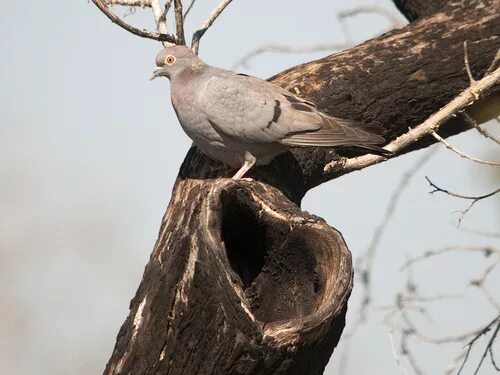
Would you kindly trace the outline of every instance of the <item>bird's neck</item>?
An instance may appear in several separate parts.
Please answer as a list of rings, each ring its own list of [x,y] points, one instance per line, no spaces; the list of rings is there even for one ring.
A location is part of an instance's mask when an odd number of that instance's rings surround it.
[[[201,74],[202,72],[203,71],[199,69],[187,68],[181,71],[176,75],[173,78],[171,84],[173,85],[177,85],[181,87],[184,87],[191,86]]]

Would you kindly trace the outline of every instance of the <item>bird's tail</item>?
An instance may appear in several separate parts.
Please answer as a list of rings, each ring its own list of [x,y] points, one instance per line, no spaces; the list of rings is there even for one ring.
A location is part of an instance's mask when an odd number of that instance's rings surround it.
[[[381,147],[375,145],[367,144],[355,144],[357,145],[349,146],[349,148],[362,150],[363,151],[367,151],[367,153],[381,156],[388,157],[392,156],[394,153]]]

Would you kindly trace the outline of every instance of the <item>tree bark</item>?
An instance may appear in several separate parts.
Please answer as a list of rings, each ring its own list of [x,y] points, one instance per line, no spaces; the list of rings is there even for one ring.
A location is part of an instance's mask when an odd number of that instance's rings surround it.
[[[353,274],[350,253],[340,233],[326,224],[322,219],[301,211],[298,206],[305,193],[314,186],[344,174],[343,159],[353,153],[347,150],[298,149],[277,158],[268,166],[256,168],[251,174],[255,181],[233,181],[226,178],[232,171],[193,148],[187,154],[174,187],[171,200],[161,225],[159,236],[137,292],[130,305],[130,314],[119,332],[115,348],[104,374],[321,374],[340,338],[344,325]],[[380,131],[388,140],[392,140],[427,118],[469,85],[464,63],[463,42],[468,41],[469,63],[476,78],[483,75],[500,47],[500,1],[395,0],[396,6],[413,22],[403,28],[392,31],[349,50],[292,68],[270,79],[276,83],[315,103],[325,112],[339,117],[359,119]],[[457,117],[439,131],[443,137],[466,130],[468,125]],[[405,152],[430,145],[435,138],[420,139]],[[324,172],[324,166],[333,160],[336,166],[329,172]]]

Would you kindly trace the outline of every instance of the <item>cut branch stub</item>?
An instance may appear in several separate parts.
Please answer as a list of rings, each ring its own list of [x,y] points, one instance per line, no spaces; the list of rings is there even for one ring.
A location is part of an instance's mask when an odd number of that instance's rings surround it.
[[[321,374],[340,337],[344,325],[347,299],[352,287],[352,273],[351,256],[340,233],[330,227],[321,219],[302,212],[277,189],[257,182],[236,182],[227,179],[211,180],[178,179],[173,197],[162,224],[160,235],[136,296],[131,304],[131,313],[121,331],[111,360],[104,374],[153,373],[186,374],[258,374],[262,373]]]

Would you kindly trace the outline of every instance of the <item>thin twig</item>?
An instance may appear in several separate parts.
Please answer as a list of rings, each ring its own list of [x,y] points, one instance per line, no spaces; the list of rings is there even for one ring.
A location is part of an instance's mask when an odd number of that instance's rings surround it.
[[[405,23],[400,17],[391,11],[376,5],[362,5],[336,13],[339,19],[351,17],[361,14],[372,13],[380,15],[386,18],[390,23],[393,29],[394,28],[402,27]]]
[[[500,144],[500,138],[497,138],[479,125],[475,119],[474,119],[468,114],[465,111],[461,113],[461,115],[467,123],[473,127],[482,135],[486,138],[491,140],[498,144]]]
[[[91,0],[111,21],[119,26],[135,35],[142,37],[159,41],[164,41],[172,43],[176,43],[177,41],[176,37],[170,34],[165,34],[153,31],[143,30],[145,29],[139,29],[125,22],[112,12],[102,0]]]
[[[197,0],[192,0],[184,14],[184,18],[185,20],[187,16],[193,7],[196,1]]]
[[[476,82],[476,81],[473,76],[471,71],[469,63],[468,54],[467,41],[464,41],[463,45],[464,55],[464,62],[465,68],[471,85],[472,84]]]
[[[500,188],[497,189],[489,193],[483,195],[477,196],[469,196],[453,192],[439,187],[435,184],[426,176],[426,179],[433,189],[429,194],[433,194],[437,192],[441,192],[451,196],[467,200],[471,200],[470,204],[464,211],[460,211],[462,215],[459,219],[458,224],[460,224],[463,218],[474,205],[479,201],[490,197],[500,192]]]
[[[462,225],[459,229],[466,232],[485,237],[498,238],[500,238],[500,232],[493,232],[489,231],[479,230],[475,228],[467,227]]]
[[[444,123],[456,114],[479,99],[494,86],[500,81],[500,67],[493,72],[475,83],[465,90],[422,123],[385,146],[387,150],[391,151],[396,154],[423,137],[430,134],[436,130]],[[342,162],[343,166],[342,171],[345,173],[352,171],[361,169],[387,160],[387,157],[372,155],[366,155],[354,158],[345,158],[339,161],[333,161],[325,165],[323,173],[328,174],[334,172],[337,164]]]
[[[483,195],[477,196],[469,196],[453,192],[439,187],[434,183],[426,176],[425,178],[434,190],[431,191],[430,194],[434,194],[436,192],[442,192],[446,194],[451,196],[468,200],[472,200],[476,201],[491,197],[492,196],[500,192],[500,188],[497,189],[489,193]]]
[[[423,375],[423,372],[418,365],[418,363],[413,353],[409,348],[409,346],[408,341],[410,337],[410,332],[407,330],[403,330],[402,335],[401,342],[402,354],[407,357],[408,361],[408,362],[412,368],[415,374],[419,375]]]
[[[441,248],[435,249],[429,249],[425,251],[420,255],[413,258],[408,259],[405,263],[400,269],[404,269],[408,267],[413,264],[432,257],[438,256],[446,253],[458,251],[463,252],[482,253],[486,258],[493,254],[500,256],[500,251],[490,246],[446,246]]]
[[[477,333],[467,345],[467,350],[462,363],[457,374],[460,375],[463,368],[468,358],[471,351],[472,347],[477,340],[484,335],[488,333],[495,324],[498,324],[495,331],[487,345],[487,347],[476,370],[474,374],[477,374],[485,357],[492,345],[498,333],[500,326],[500,316],[497,316],[485,327]]]
[[[500,166],[500,162],[496,162],[492,161],[484,160],[466,154],[454,146],[452,145],[440,136],[434,131],[430,132],[434,138],[435,138],[446,146],[446,148],[453,152],[457,154],[461,157],[478,163],[487,165],[496,166]]]
[[[377,225],[372,238],[364,253],[356,259],[358,271],[361,275],[361,284],[363,288],[363,296],[359,313],[360,317],[358,323],[359,325],[366,320],[366,315],[369,304],[372,299],[371,294],[371,277],[373,264],[378,246],[389,223],[396,210],[402,194],[409,185],[410,181],[416,174],[430,159],[435,154],[436,148],[435,147],[423,154],[412,167],[407,170],[402,176],[398,184],[392,193],[382,218]]]
[[[182,1],[180,0],[174,0],[175,15],[176,33],[177,38],[179,42],[179,44],[185,45],[184,26],[183,10]]]
[[[143,8],[147,7],[151,7],[151,1],[153,0],[105,0],[106,5],[118,5],[122,6],[139,7]]]
[[[223,0],[212,12],[208,18],[203,22],[199,28],[193,35],[191,47],[195,54],[198,54],[199,48],[199,43],[201,38],[204,34],[211,26],[224,10],[233,0]]]
[[[349,31],[345,22],[346,18],[365,13],[373,13],[381,15],[390,21],[392,28],[400,27],[404,24],[400,17],[399,17],[392,12],[375,5],[368,5],[366,6],[360,6],[337,13],[337,18],[343,31],[346,42],[344,43],[320,44],[305,46],[270,44],[260,46],[250,51],[233,64],[232,68],[233,70],[243,65],[244,67],[253,58],[258,55],[269,52],[278,53],[308,53],[326,51],[334,51],[346,49],[353,46]]]
[[[392,351],[393,355],[394,358],[397,364],[401,371],[404,375],[408,375],[407,371],[406,371],[402,365],[396,348],[394,342],[393,333],[393,329],[391,328],[388,333]]]
[[[343,43],[337,44],[322,44],[307,46],[293,46],[273,44],[269,44],[263,45],[254,49],[250,51],[233,64],[232,69],[234,70],[240,66],[246,66],[249,61],[256,56],[267,52],[280,53],[308,53],[325,51],[329,51],[342,50],[348,48],[352,46],[351,44]]]
[[[489,74],[494,71],[497,67],[497,66],[500,61],[500,49],[499,49],[496,54],[492,62],[488,68],[485,74]]]

